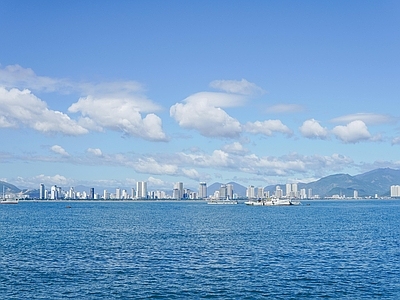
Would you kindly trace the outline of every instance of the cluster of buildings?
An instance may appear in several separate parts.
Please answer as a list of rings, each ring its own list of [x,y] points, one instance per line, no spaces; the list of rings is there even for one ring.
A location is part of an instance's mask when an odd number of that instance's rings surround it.
[[[161,190],[153,191],[148,191],[147,182],[143,181],[136,182],[136,187],[129,190],[117,188],[114,192],[105,190],[100,194],[95,192],[95,188],[90,188],[90,190],[81,192],[77,191],[72,187],[65,191],[60,187],[53,185],[50,189],[46,189],[44,184],[40,184],[39,199],[46,200],[73,199],[116,200],[158,199],[174,199],[178,200],[185,199],[191,200],[202,199],[237,199],[240,197],[244,198],[244,195],[239,196],[234,190],[234,184],[223,184],[210,195],[207,189],[207,182],[199,182],[198,192],[185,188],[183,182],[177,182],[170,193]],[[276,186],[275,192],[264,191],[264,187],[255,187],[251,185],[247,187],[245,198],[252,199],[281,198],[297,198],[304,199],[312,197],[312,192],[309,188],[307,195],[305,189],[298,190],[296,182],[291,184],[286,184],[286,188],[284,192],[280,186]]]
[[[95,188],[91,188],[88,192],[84,191],[82,192],[77,191],[71,186],[67,191],[56,185],[52,185],[50,189],[45,188],[44,184],[40,184],[39,195],[39,199],[46,200],[55,200],[64,199],[73,200],[77,199],[82,200],[86,199],[95,200],[129,200],[152,199],[199,199],[198,193],[190,190],[183,187],[183,183],[181,182],[176,183],[171,193],[169,194],[164,191],[148,191],[147,182],[143,181],[136,182],[136,188],[132,188],[129,190],[116,188],[115,192],[112,192],[105,190],[100,194],[95,192]],[[202,194],[206,199],[207,188],[205,184],[205,190]]]
[[[158,199],[194,200],[199,199],[236,199],[240,198],[255,199],[281,198],[294,199],[309,199],[318,198],[318,195],[313,195],[312,189],[298,189],[297,183],[287,183],[283,189],[278,184],[273,191],[265,191],[263,187],[255,187],[251,185],[247,187],[245,196],[235,193],[233,184],[221,184],[220,187],[211,194],[208,193],[206,182],[199,182],[198,192],[185,188],[183,182],[176,182],[171,192],[159,190],[155,191],[148,191],[147,182],[143,181],[136,182],[136,187],[129,190],[117,188],[113,193],[105,190],[100,194],[95,192],[95,188],[91,188],[88,192],[85,191],[81,192],[75,191],[73,187],[69,188],[68,190],[64,190],[60,187],[53,185],[49,190],[45,188],[44,184],[40,184],[39,199],[46,199],[54,200],[63,199],[83,199],[106,200],[121,200]],[[400,197],[400,185],[392,185],[390,189],[390,197],[395,198]],[[354,199],[358,199],[358,192],[354,190]],[[341,199],[341,195],[335,195],[331,198]]]

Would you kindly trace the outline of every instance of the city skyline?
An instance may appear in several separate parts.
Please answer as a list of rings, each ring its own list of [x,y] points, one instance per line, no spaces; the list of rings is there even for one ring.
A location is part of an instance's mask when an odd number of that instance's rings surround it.
[[[47,186],[131,186],[137,189],[136,182],[146,182],[154,189],[169,189],[178,181],[197,188],[199,182],[236,182],[244,186],[266,186],[279,182],[310,182],[334,173],[356,174],[383,167],[399,169],[400,132],[398,106],[400,94],[399,84],[400,45],[395,28],[399,26],[400,3],[394,1],[374,2],[370,1],[300,2],[237,1],[229,2],[204,1],[200,3],[172,2],[97,2],[96,4],[73,2],[55,4],[44,1],[5,1],[0,12],[0,29],[3,45],[0,49],[0,180],[26,188],[37,188],[42,183]],[[182,194],[182,188],[176,187],[176,193]]]

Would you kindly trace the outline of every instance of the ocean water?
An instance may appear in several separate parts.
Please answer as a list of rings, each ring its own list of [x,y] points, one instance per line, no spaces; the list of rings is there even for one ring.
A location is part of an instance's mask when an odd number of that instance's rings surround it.
[[[0,205],[0,299],[256,299],[400,299],[400,200],[373,200],[367,201],[311,201],[292,207],[252,207],[243,205],[208,205],[202,202],[21,202],[17,205]]]

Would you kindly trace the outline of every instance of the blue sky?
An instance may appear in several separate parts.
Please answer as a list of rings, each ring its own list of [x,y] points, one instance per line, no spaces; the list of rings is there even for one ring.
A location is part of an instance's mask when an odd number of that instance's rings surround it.
[[[148,181],[149,189],[172,189],[174,182],[183,181],[187,187],[197,188],[199,180],[210,183],[235,181],[244,185],[266,186],[270,184],[290,182],[307,182],[334,173],[356,174],[380,167],[399,168],[400,132],[399,122],[400,74],[400,18],[400,3],[395,1],[41,1],[3,1],[0,13],[0,179],[22,187],[38,187],[40,183],[65,187],[80,185],[125,187],[134,186],[137,181]]]

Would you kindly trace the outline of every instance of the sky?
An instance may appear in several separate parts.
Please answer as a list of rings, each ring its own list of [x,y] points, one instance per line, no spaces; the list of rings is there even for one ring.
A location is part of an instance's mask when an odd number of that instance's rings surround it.
[[[147,181],[149,190],[172,189],[175,182],[184,182],[185,187],[197,188],[200,181],[227,183],[233,181],[243,185],[265,186],[279,183],[310,182],[331,174],[342,173],[354,175],[382,167],[400,168],[400,33],[400,1],[206,1],[16,1],[6,0],[1,2],[0,17],[0,179],[22,188],[38,188],[40,183],[68,188],[79,185],[91,186],[134,187],[137,181]]]

